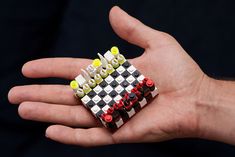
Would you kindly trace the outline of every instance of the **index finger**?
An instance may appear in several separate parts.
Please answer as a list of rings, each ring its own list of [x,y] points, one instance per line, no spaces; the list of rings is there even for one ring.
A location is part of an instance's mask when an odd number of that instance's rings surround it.
[[[43,58],[45,59],[41,59],[30,61],[24,64],[24,65],[22,68],[22,72],[24,76],[31,78],[37,78],[56,77],[68,79],[73,79],[80,73],[80,69],[83,68],[84,68],[91,63],[91,60],[87,59],[69,58]]]

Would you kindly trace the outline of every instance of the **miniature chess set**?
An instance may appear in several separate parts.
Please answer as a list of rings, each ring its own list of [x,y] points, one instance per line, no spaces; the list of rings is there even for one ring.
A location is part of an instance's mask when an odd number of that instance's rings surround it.
[[[115,46],[111,48],[111,50],[106,52],[103,56],[98,53],[99,59],[94,59],[92,64],[87,66],[86,70],[81,69],[81,74],[76,77],[75,80],[71,81],[70,85],[74,92],[76,97],[81,100],[82,104],[89,110],[91,111],[94,116],[100,120],[105,127],[111,130],[116,130],[124,124],[133,116],[138,112],[154,98],[158,93],[157,88],[152,80],[145,77],[132,65],[128,62],[122,54],[120,54],[119,49]]]

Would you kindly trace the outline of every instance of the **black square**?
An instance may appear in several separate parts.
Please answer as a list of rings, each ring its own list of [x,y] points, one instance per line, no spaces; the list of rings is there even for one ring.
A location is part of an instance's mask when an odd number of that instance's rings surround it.
[[[103,108],[104,107],[106,103],[102,100],[101,100],[96,104],[101,108]]]
[[[106,81],[104,79],[99,85],[103,88],[104,88],[108,85]]]
[[[125,79],[121,84],[122,87],[126,88],[129,84]]]
[[[124,89],[120,94],[123,98],[124,96],[124,95],[128,92]]]
[[[118,94],[114,89],[111,93],[108,94],[113,98]]]
[[[102,98],[106,96],[107,94],[103,89],[98,95]]]
[[[135,86],[139,83],[136,79],[132,84],[132,86],[137,87]]]
[[[128,71],[124,71],[121,75],[125,78],[126,78],[131,75],[130,74]]]
[[[111,72],[111,76],[114,78],[117,78],[119,75],[120,74],[116,71],[115,70],[112,74]]]
[[[118,86],[118,82],[114,80],[115,81],[113,81],[110,83],[111,87],[115,88],[116,87]]]
[[[92,108],[95,104],[91,99],[87,104],[85,104],[88,108]]]
[[[92,89],[87,95],[91,98],[93,98],[96,94]]]
[[[100,111],[96,113],[96,117],[100,118],[101,116],[104,112],[105,111],[101,110]]]
[[[130,65],[131,64],[127,61],[123,63],[122,66],[126,68],[128,68]]]
[[[140,73],[137,69],[132,75],[136,78],[140,76]]]
[[[113,100],[112,100],[107,104],[111,107],[113,107],[113,106],[116,102]]]
[[[151,93],[150,93],[146,96],[145,97],[145,98],[148,104],[153,98]]]

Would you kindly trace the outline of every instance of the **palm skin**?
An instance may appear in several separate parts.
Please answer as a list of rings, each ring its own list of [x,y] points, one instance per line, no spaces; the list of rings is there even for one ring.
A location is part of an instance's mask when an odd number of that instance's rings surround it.
[[[113,7],[110,12],[110,22],[115,32],[122,38],[145,49],[145,51],[142,56],[131,60],[132,64],[138,68],[144,75],[154,80],[155,83],[159,90],[159,94],[152,103],[148,105],[137,114],[116,132],[111,133],[101,126],[87,110],[80,104],[76,100],[73,96],[73,92],[68,86],[62,85],[36,85],[20,86],[12,88],[9,93],[9,102],[16,104],[20,104],[19,109],[19,113],[22,118],[39,121],[51,122],[59,125],[51,125],[46,131],[46,136],[52,139],[63,143],[87,146],[93,146],[119,143],[142,142],[154,142],[176,138],[189,137],[195,137],[199,135],[198,124],[198,116],[195,107],[203,84],[208,77],[202,72],[198,66],[188,55],[173,37],[165,33],[154,30],[144,25],[140,22],[127,14],[118,7]],[[49,58],[47,59],[42,59],[29,62],[24,65],[22,71],[25,76],[30,78],[53,77],[59,77],[68,79],[72,79],[79,73],[78,69],[86,67],[92,61],[84,59],[62,58]]]

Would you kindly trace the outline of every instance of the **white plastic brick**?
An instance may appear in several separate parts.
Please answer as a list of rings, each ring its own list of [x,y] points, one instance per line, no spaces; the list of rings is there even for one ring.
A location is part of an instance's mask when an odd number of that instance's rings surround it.
[[[135,81],[135,78],[131,75],[126,79],[130,84]]]
[[[116,92],[120,94],[124,89],[121,85],[118,85],[115,89]]]
[[[132,117],[135,113],[135,111],[133,107],[131,110],[127,112],[129,117]]]
[[[141,108],[145,106],[147,103],[146,99],[144,97],[143,100],[139,102],[141,107]]]
[[[84,103],[82,104],[87,104],[91,99],[86,95],[80,100]]]
[[[116,124],[118,128],[122,126],[124,123],[121,117],[119,120],[119,121],[116,122]]]
[[[154,97],[157,95],[158,95],[158,90],[156,86],[154,90],[154,91],[151,92],[153,98]]]
[[[110,63],[115,57],[110,51],[107,51],[104,55],[105,59]]]
[[[123,98],[119,95],[117,95],[114,99],[115,102],[117,102],[121,99]]]
[[[103,98],[104,102],[108,104],[112,99],[109,95],[107,95]]]
[[[120,74],[122,74],[125,70],[126,69],[122,66],[120,66],[115,70]]]
[[[97,105],[95,105],[91,108],[91,112],[92,111],[94,115],[101,110]]]
[[[141,82],[145,77],[142,75],[141,75],[137,78],[138,82]]]
[[[86,83],[87,83],[86,79],[80,74],[81,75],[78,75],[75,79],[78,83],[80,86],[81,87]]]
[[[113,89],[110,85],[109,85],[105,87],[104,90],[105,92],[109,94]]]
[[[107,110],[111,107],[109,105],[105,105],[102,109],[106,114],[107,112]]]
[[[115,80],[120,84],[125,80],[120,74]]]
[[[115,79],[110,75],[106,78],[105,77],[105,81],[109,84]]]
[[[97,94],[96,96],[92,98],[92,100],[94,103],[98,103],[101,99]]]
[[[131,75],[136,69],[132,64],[127,70]]]
[[[98,85],[93,89],[97,95],[98,94],[102,91],[102,88]]]
[[[131,91],[134,87],[131,85],[129,85],[129,86],[125,88],[128,93],[131,93]]]

